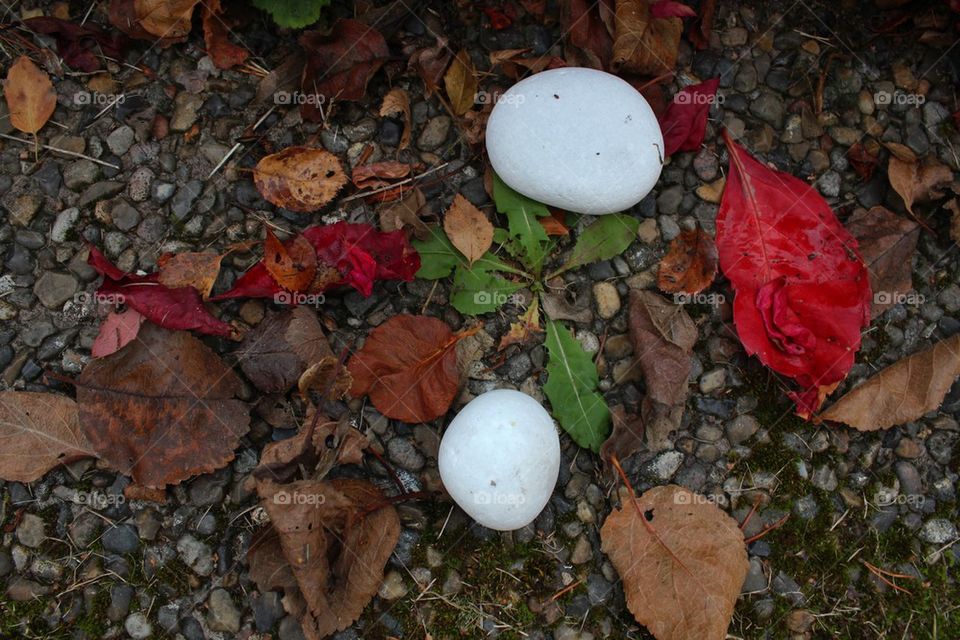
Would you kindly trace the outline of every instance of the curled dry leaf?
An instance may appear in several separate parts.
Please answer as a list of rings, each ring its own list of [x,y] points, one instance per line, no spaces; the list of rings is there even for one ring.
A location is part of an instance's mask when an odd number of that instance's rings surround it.
[[[699,13],[697,19],[690,23],[687,34],[689,39],[699,51],[708,47],[714,21],[716,0],[702,0],[699,5]]]
[[[166,253],[160,256],[157,261],[159,283],[171,288],[190,287],[196,289],[204,300],[209,298],[213,287],[219,275],[221,263],[226,254],[219,254],[211,252],[185,252],[176,254]]]
[[[875,142],[872,146],[868,144],[858,142],[850,146],[846,154],[851,166],[858,175],[864,180],[869,180],[872,176],[875,170],[879,160],[878,152],[880,147]]]
[[[960,373],[960,336],[953,336],[937,343],[931,348],[911,355],[889,366],[840,398],[830,407],[815,418],[816,424],[825,421],[841,422],[861,431],[874,431],[917,420],[927,413],[937,409]]]
[[[880,206],[876,206],[869,210],[859,209],[847,220],[846,228],[856,239],[868,270],[873,296],[871,317],[875,318],[889,308],[897,304],[897,299],[913,290],[912,275],[912,264],[920,232],[919,225]]]
[[[109,20],[115,27],[132,38],[144,40],[155,40],[160,47],[167,47],[175,43],[185,41],[190,32],[193,10],[200,0],[111,0],[108,9]]]
[[[377,188],[386,186],[390,184],[389,180],[403,178],[409,175],[411,167],[406,163],[395,161],[383,161],[360,166],[353,170],[351,177],[353,184],[358,188]]]
[[[426,204],[426,199],[422,192],[419,188],[414,188],[399,200],[389,205],[382,207],[379,211],[380,227],[382,231],[387,232],[397,231],[407,227],[412,228],[415,236],[422,240],[429,236],[430,228],[424,223],[419,214]]]
[[[658,285],[661,290],[668,293],[679,293],[694,294],[700,292],[712,283],[717,272],[718,260],[717,250],[713,238],[701,229],[697,228],[683,232],[671,242],[669,250],[659,264]]]
[[[426,96],[430,96],[437,90],[452,57],[452,53],[445,38],[438,37],[435,46],[418,50],[412,54],[407,65],[415,70],[423,82]]]
[[[454,58],[444,77],[444,84],[451,104],[451,108],[455,115],[461,116],[471,109],[475,103],[478,86],[477,72],[468,53],[464,48]]]
[[[318,210],[329,203],[348,181],[338,158],[326,150],[300,146],[294,146],[262,158],[253,170],[255,185],[264,198],[276,206],[299,212],[310,212]]]
[[[646,627],[657,640],[724,640],[736,601],[749,568],[743,534],[734,520],[712,503],[677,485],[667,485],[653,488],[609,515],[601,528],[602,547],[621,577],[628,607],[638,622]]]
[[[311,243],[299,233],[286,244],[280,242],[271,229],[267,226],[264,247],[264,256],[263,263],[267,271],[280,287],[292,292],[301,292],[306,290],[313,284],[317,271],[317,257],[316,252]]]
[[[409,147],[412,133],[412,120],[409,95],[406,90],[399,88],[392,88],[384,97],[379,113],[380,117],[402,115],[404,126],[402,135],[397,149],[404,149]]]
[[[241,391],[242,382],[214,351],[187,332],[174,332],[146,323],[140,330],[138,338],[114,354],[90,362],[76,380],[81,428],[97,454],[114,469],[149,488],[178,483],[192,475],[214,471],[230,461],[241,438],[248,430],[249,416],[246,404],[235,398]]]
[[[287,311],[268,313],[258,326],[246,334],[237,352],[237,356],[243,372],[257,388],[265,393],[285,393],[297,382],[308,368],[326,358],[335,357],[314,311],[306,307],[299,306]]]
[[[326,356],[310,366],[300,377],[297,384],[299,393],[306,398],[311,398],[311,392],[316,392],[321,398],[334,400],[346,398],[353,384],[352,376],[340,360],[332,356]]]
[[[131,307],[121,313],[111,312],[100,325],[98,334],[91,348],[91,355],[95,358],[100,358],[114,353],[136,338],[142,325],[146,318]]]
[[[538,334],[543,333],[543,329],[540,323],[539,302],[539,297],[536,295],[531,303],[518,322],[511,323],[509,330],[502,336],[498,346],[498,351],[501,351],[513,344],[524,344],[530,341]]]
[[[641,403],[641,418],[644,425],[648,447],[654,452],[669,447],[668,437],[670,432],[680,427],[688,391],[688,379],[691,367],[690,356],[698,335],[696,326],[682,306],[673,304],[651,291],[634,289],[630,291],[629,310],[630,335],[634,346],[634,356],[640,363],[647,392]]]
[[[9,112],[10,125],[25,133],[36,134],[52,116],[56,106],[57,96],[48,75],[38,67],[26,56],[20,56],[9,69],[4,84],[4,96]]]
[[[0,393],[0,442],[4,443],[0,451],[0,479],[28,483],[38,479],[57,465],[83,457],[96,455],[79,426],[77,403],[71,398],[54,394],[6,390]]]
[[[673,71],[676,66],[680,38],[683,26],[681,19],[676,17],[656,18],[650,15],[650,0],[617,0],[615,16],[615,35],[612,52],[611,69],[615,72],[624,71],[639,74],[657,76],[665,72]]]
[[[637,452],[643,447],[644,431],[643,419],[639,416],[628,416],[623,405],[616,405],[611,408],[611,432],[609,436],[600,447],[600,457],[604,464],[604,471],[610,479],[615,480],[617,474],[611,462],[614,456],[619,461],[624,461]]]
[[[888,176],[890,184],[903,200],[907,210],[913,215],[913,207],[915,203],[928,201],[932,199],[942,197],[943,193],[937,189],[951,183],[953,179],[953,174],[949,167],[932,159],[922,164],[918,161],[906,161],[895,155],[890,157],[888,165]]]
[[[494,229],[487,217],[474,205],[458,192],[444,218],[444,230],[451,242],[467,259],[471,264],[484,255],[492,245]]]
[[[456,396],[459,386],[459,377],[457,369],[456,345],[459,340],[479,330],[479,325],[455,335],[443,321],[432,317],[401,314],[391,318],[373,330],[362,347],[350,361],[348,367],[354,381],[351,392],[356,398],[367,394],[373,404],[383,415],[409,423],[428,422],[446,413]]]

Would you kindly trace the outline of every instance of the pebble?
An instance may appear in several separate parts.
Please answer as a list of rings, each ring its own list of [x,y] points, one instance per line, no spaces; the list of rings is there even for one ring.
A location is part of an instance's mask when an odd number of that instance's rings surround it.
[[[389,601],[398,600],[407,594],[408,588],[404,583],[402,575],[397,570],[391,570],[386,575],[378,591],[378,595],[383,599]]]
[[[177,541],[177,551],[182,561],[196,573],[202,576],[207,576],[211,574],[213,570],[213,561],[211,549],[208,545],[198,540],[190,534],[185,534]]]
[[[923,524],[919,533],[919,537],[926,542],[936,545],[942,545],[954,541],[958,538],[958,532],[956,524],[945,518],[935,518],[927,521]]]
[[[676,451],[664,451],[646,465],[644,471],[646,475],[656,480],[663,481],[670,480],[678,470],[683,461],[684,457],[683,453]]]
[[[113,584],[110,589],[110,604],[107,609],[106,614],[108,619],[112,621],[117,622],[126,617],[129,611],[131,600],[135,592],[132,586],[125,584]]]
[[[425,458],[410,439],[400,437],[396,437],[387,442],[387,452],[391,461],[403,468],[409,471],[416,472],[423,468],[426,462]]]
[[[133,129],[126,124],[115,129],[107,136],[106,141],[108,147],[112,152],[118,156],[124,155],[129,149],[135,141],[135,134]]]
[[[235,605],[228,591],[222,588],[212,589],[207,602],[208,609],[207,618],[208,627],[214,631],[230,632],[235,633],[239,631],[240,625],[240,612]]]
[[[449,133],[451,126],[451,119],[447,116],[442,115],[433,117],[429,120],[421,132],[417,140],[417,145],[419,149],[426,151],[432,151],[440,147],[446,139]]]
[[[75,207],[71,207],[61,211],[57,216],[50,232],[50,238],[53,242],[60,243],[67,241],[74,233],[74,229],[80,214],[79,210]]]
[[[198,113],[203,103],[203,98],[199,95],[193,94],[186,92],[180,92],[174,100],[174,111],[169,123],[170,130],[174,132],[181,132],[186,131],[191,128],[198,118]]]
[[[150,187],[155,176],[152,170],[146,167],[138,167],[130,177],[128,183],[128,193],[131,199],[135,202],[144,202],[149,198],[150,192]]]
[[[73,297],[77,291],[79,286],[75,277],[72,274],[48,271],[43,273],[34,285],[34,293],[43,305],[50,309],[60,309],[66,301]]]
[[[576,565],[583,564],[592,560],[593,554],[592,547],[586,536],[580,535],[577,539],[574,549],[570,557],[570,562]]]
[[[134,527],[128,524],[122,524],[110,528],[105,531],[101,539],[105,549],[113,553],[122,554],[127,554],[135,552],[140,547],[140,542]]]
[[[749,109],[752,114],[771,125],[778,130],[783,127],[784,107],[783,99],[776,94],[762,89],[757,98],[750,102]]]
[[[136,612],[127,617],[124,623],[124,629],[129,636],[135,640],[145,640],[153,635],[153,628],[143,612]]]
[[[16,531],[16,535],[19,542],[25,546],[31,548],[38,548],[46,538],[45,525],[43,521],[39,516],[32,514],[25,514],[18,525]]]
[[[68,189],[75,190],[85,187],[95,182],[100,174],[100,167],[95,163],[86,159],[80,159],[69,164],[63,171],[63,180],[64,184]]]
[[[727,379],[727,371],[723,368],[716,368],[704,374],[700,377],[699,384],[700,391],[705,394],[710,394],[725,388]]]
[[[835,471],[829,466],[825,464],[816,468],[813,473],[810,480],[813,485],[818,488],[829,492],[834,491],[838,485],[838,480]]]
[[[198,180],[192,180],[177,190],[171,202],[171,211],[177,219],[182,220],[186,218],[191,211],[191,209],[203,190],[203,184]]]
[[[620,310],[621,306],[620,296],[614,283],[605,281],[593,284],[593,294],[596,302],[598,315],[604,319],[610,319]]]
[[[20,226],[28,226],[41,206],[41,200],[36,194],[26,193],[17,197],[10,203],[5,205],[9,213],[9,220],[14,224]]]

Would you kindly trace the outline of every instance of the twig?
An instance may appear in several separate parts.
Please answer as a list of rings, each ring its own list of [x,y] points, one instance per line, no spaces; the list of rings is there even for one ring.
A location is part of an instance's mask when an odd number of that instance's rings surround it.
[[[41,148],[70,156],[89,160],[95,163],[118,170],[119,171],[121,167],[84,154],[78,153],[44,144],[39,144]],[[5,134],[0,134],[0,137],[25,144],[32,145],[33,141],[23,139],[13,136]]]
[[[913,576],[891,572],[880,568],[864,560],[860,561],[881,581],[894,589],[905,593],[909,595],[913,595],[912,592],[905,588],[901,587],[885,577],[885,576],[889,576],[893,578],[914,579]]]
[[[745,544],[749,544],[759,539],[774,530],[782,526],[789,518],[789,513],[780,518],[780,519],[753,536],[745,539]]]
[[[372,195],[393,189],[397,187],[408,183],[431,174],[448,165],[449,161],[428,170],[416,176],[412,176],[396,183],[365,192],[359,192],[343,199],[339,202],[346,202]]]
[[[549,602],[553,602],[574,589],[578,586],[583,583],[583,578],[576,581],[565,587],[553,595],[549,600]]]

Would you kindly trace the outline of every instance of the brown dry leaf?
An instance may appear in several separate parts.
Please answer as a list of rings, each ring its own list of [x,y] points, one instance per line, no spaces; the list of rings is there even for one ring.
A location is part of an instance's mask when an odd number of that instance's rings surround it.
[[[297,384],[300,394],[306,398],[310,397],[310,391],[315,391],[325,398],[334,399],[341,399],[346,397],[353,384],[352,377],[349,372],[338,359],[332,356],[326,356],[308,367],[300,377]]]
[[[263,262],[267,271],[280,287],[292,292],[302,292],[308,289],[313,282],[317,271],[317,258],[316,251],[310,241],[298,234],[286,244],[281,242],[267,226]]]
[[[851,166],[858,175],[864,180],[869,180],[872,176],[875,170],[879,160],[878,153],[879,149],[879,145],[874,142],[868,141],[862,144],[858,142],[849,147],[846,154]]]
[[[194,474],[212,472],[231,460],[242,436],[248,431],[249,417],[247,405],[234,397],[241,393],[242,382],[210,348],[187,332],[172,332],[148,323],[141,328],[137,339],[110,356],[90,362],[76,380],[81,428],[97,454],[114,469],[151,488],[178,483]]]
[[[295,384],[309,367],[325,358],[334,356],[314,311],[303,305],[283,312],[269,312],[257,327],[246,334],[237,352],[237,356],[243,372],[257,388],[265,393],[285,393]]]
[[[610,434],[600,447],[600,457],[604,464],[605,473],[612,479],[616,478],[616,470],[609,462],[615,456],[620,463],[642,449],[644,437],[644,425],[641,416],[628,416],[623,405],[616,405],[611,407],[611,418],[612,426]]]
[[[561,3],[562,31],[569,34],[569,42],[565,50],[565,60],[572,66],[585,66],[601,70],[606,69],[610,61],[612,42],[609,20],[611,24],[613,13],[610,6],[614,0],[601,0],[601,2],[591,2],[587,0],[565,0]]]
[[[230,28],[236,24],[236,20],[228,20],[220,0],[208,0],[202,4],[202,21],[205,45],[210,56],[215,65],[221,69],[228,69],[239,64],[243,64],[250,54],[246,49],[231,42],[229,38]]]
[[[384,97],[379,113],[380,117],[387,117],[402,113],[404,125],[403,132],[397,149],[404,149],[409,147],[412,133],[412,120],[409,96],[406,90],[399,88],[392,88]]]
[[[892,142],[884,142],[883,146],[887,148],[891,153],[895,157],[903,162],[914,163],[918,162],[918,158],[912,149],[900,143]]]
[[[447,45],[447,39],[438,37],[435,46],[422,49],[415,52],[411,56],[408,62],[408,66],[414,69],[420,77],[424,85],[425,94],[428,98],[437,90],[452,57],[452,53]]]
[[[888,167],[888,178],[891,186],[901,196],[908,211],[913,214],[913,204],[944,196],[937,188],[952,183],[953,176],[949,167],[936,161],[932,158],[922,165],[918,162],[907,162],[893,155],[889,160]]]
[[[844,225],[858,242],[860,251],[868,270],[873,297],[871,316],[875,318],[897,303],[897,298],[908,293],[913,289],[912,276],[912,262],[921,228],[914,222],[900,216],[880,206],[875,206],[869,210],[857,209]]]
[[[524,344],[530,341],[538,334],[543,333],[543,329],[540,323],[539,304],[539,297],[535,296],[532,302],[518,322],[511,323],[509,330],[502,336],[497,351],[501,351],[513,344]]]
[[[492,246],[494,229],[488,218],[463,196],[457,193],[444,218],[444,230],[451,242],[467,259],[471,264],[482,256]]]
[[[582,324],[590,323],[594,318],[590,308],[588,296],[579,296],[572,302],[568,301],[563,293],[544,292],[541,297],[544,311],[547,317],[553,320],[569,320]]]
[[[172,288],[185,287],[192,287],[198,291],[204,300],[208,299],[219,274],[221,263],[226,254],[220,254],[209,252],[186,252],[175,254],[163,254],[158,258],[157,263],[159,270],[158,281],[162,284]]]
[[[26,56],[20,56],[9,69],[4,84],[4,97],[8,106],[10,125],[23,132],[35,135],[51,117],[56,107],[57,96],[48,75],[38,67]]]
[[[645,626],[657,640],[724,640],[736,601],[749,568],[743,534],[734,520],[716,506],[685,488],[675,485],[667,485],[653,488],[608,516],[601,530],[602,550],[607,554],[622,579],[628,608],[639,623]]]
[[[131,307],[127,307],[123,312],[119,313],[113,311],[101,322],[98,334],[91,348],[91,355],[95,358],[107,356],[119,350],[135,338],[146,318],[137,311]]]
[[[698,334],[696,326],[681,306],[672,304],[654,292],[634,289],[630,291],[629,312],[630,335],[634,346],[634,358],[639,361],[647,390],[641,405],[641,417],[645,426],[648,447],[653,452],[669,446],[668,434],[680,426],[688,390],[688,378],[691,366],[690,355]]]
[[[57,465],[79,458],[96,455],[80,428],[77,403],[69,397],[46,393],[7,390],[0,393],[0,479],[26,483],[35,481]]]
[[[444,84],[451,104],[451,108],[455,115],[461,116],[471,109],[475,103],[478,86],[477,72],[467,51],[463,49],[454,58],[444,77]]]
[[[651,18],[648,0],[616,0],[615,33],[611,65],[611,69],[616,73],[622,71],[645,75],[657,76],[663,73],[673,71],[676,65],[683,25],[681,18]]]
[[[457,394],[460,379],[457,368],[456,344],[461,339],[479,330],[479,325],[454,335],[446,323],[436,318],[401,314],[391,318],[371,331],[364,345],[351,359],[348,366],[354,382],[351,392],[354,397],[369,395],[371,402],[385,416],[413,424],[431,421],[447,412]]]
[[[382,161],[357,167],[352,171],[351,180],[358,189],[386,187],[390,184],[389,180],[394,180],[408,176],[411,169],[409,164],[396,161]]]
[[[722,196],[725,186],[726,178],[723,176],[710,183],[701,185],[696,189],[696,195],[705,201],[716,204],[721,202]]]
[[[426,199],[419,188],[415,188],[399,200],[388,206],[381,208],[379,212],[380,226],[381,230],[385,232],[396,231],[408,226],[412,228],[416,237],[420,239],[426,238],[429,233],[429,228],[420,217],[419,213],[426,204]]]
[[[326,150],[299,146],[289,147],[278,153],[269,155],[260,160],[253,171],[256,186],[265,199],[277,206],[299,212],[313,212],[328,204],[348,181],[338,158]]]
[[[955,242],[960,243],[960,201],[954,199],[945,204],[945,208],[951,211],[950,232],[950,237]]]
[[[134,8],[140,24],[147,32],[159,38],[169,39],[174,38],[184,38],[189,35],[193,11],[199,0],[134,0]]]
[[[251,575],[256,579],[261,590],[284,588],[285,602],[289,602],[302,625],[307,640],[318,640],[346,628],[356,620],[376,593],[383,580],[383,569],[395,547],[400,533],[400,522],[395,508],[389,504],[375,486],[365,480],[337,479],[332,481],[306,480],[280,485],[267,481],[257,484],[261,502],[270,517],[275,537],[265,533],[250,550]],[[277,555],[287,560],[287,568],[277,561]]]
[[[938,342],[929,349],[911,355],[889,366],[843,396],[825,411],[815,417],[814,422],[832,421],[846,424],[860,431],[874,431],[917,420],[927,413],[936,410],[960,373],[960,334]]]
[[[718,254],[714,239],[699,227],[697,229],[684,231],[671,242],[669,250],[659,264],[658,285],[661,290],[668,293],[677,293],[696,294],[710,285],[716,276],[718,263]]]
[[[569,236],[569,229],[566,225],[566,212],[559,209],[550,209],[550,216],[538,218],[537,219],[546,232],[548,236]]]

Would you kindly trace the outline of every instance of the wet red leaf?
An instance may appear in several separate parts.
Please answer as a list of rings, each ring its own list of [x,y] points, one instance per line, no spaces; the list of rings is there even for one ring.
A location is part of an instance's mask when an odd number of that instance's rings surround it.
[[[878,155],[869,151],[864,145],[858,142],[849,147],[847,153],[847,157],[854,171],[864,180],[869,180],[872,176],[878,163]]]
[[[664,157],[668,157],[679,151],[697,151],[704,140],[709,109],[715,98],[720,79],[714,78],[698,84],[686,87],[677,93],[668,106],[660,122],[664,140]]]
[[[677,17],[681,18],[690,17],[696,17],[697,13],[691,7],[679,2],[671,0],[661,0],[650,5],[650,18],[664,18]]]
[[[52,17],[35,17],[22,21],[30,30],[54,37],[57,45],[57,51],[67,64],[75,69],[86,72],[93,72],[105,67],[98,54],[117,59],[123,59],[125,49],[129,46],[129,39],[118,33],[111,33],[92,23],[81,26],[68,21]]]
[[[715,12],[715,0],[701,0],[699,11],[697,19],[691,22],[688,29],[688,38],[698,50],[706,49],[709,45],[709,40],[711,35]]]

